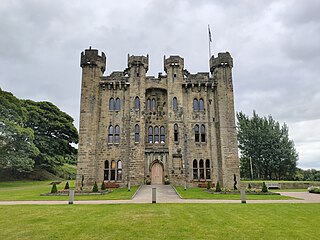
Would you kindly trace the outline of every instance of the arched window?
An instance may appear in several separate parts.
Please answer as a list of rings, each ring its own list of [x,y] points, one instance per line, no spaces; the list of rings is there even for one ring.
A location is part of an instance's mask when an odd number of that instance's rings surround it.
[[[193,109],[196,111],[200,110],[199,109],[198,103],[198,99],[195,98],[193,101]]]
[[[114,99],[112,98],[110,98],[109,103],[109,111],[113,111],[114,109]]]
[[[151,107],[151,102],[149,98],[147,100],[147,104],[146,108],[147,106],[147,111],[150,111]]]
[[[165,143],[165,129],[162,125],[160,128],[160,141],[161,143]]]
[[[110,180],[116,180],[115,176],[116,164],[116,163],[113,159],[111,162],[111,173]]]
[[[117,163],[117,180],[122,180],[122,162],[120,159]]]
[[[199,104],[199,110],[201,111],[202,110],[203,112],[204,108],[204,100],[201,98],[200,97]]]
[[[176,124],[174,124],[174,142],[178,142],[178,136],[179,132],[178,129],[178,125]]]
[[[117,124],[115,127],[115,143],[120,143],[120,128]]]
[[[196,159],[194,159],[193,162],[193,179],[198,179],[198,163]]]
[[[148,141],[149,143],[153,143],[153,128],[150,126],[148,129]]]
[[[120,110],[120,99],[118,98],[116,99],[115,110],[118,111]]]
[[[173,99],[172,105],[173,103],[173,109],[175,112],[178,108],[177,103],[177,99],[175,96]]]
[[[205,127],[202,123],[201,128],[201,142],[205,142],[206,141],[205,132]]]
[[[155,126],[157,127],[154,127],[154,141],[155,143],[159,143],[159,127]]]
[[[113,139],[114,129],[112,125],[110,125],[108,129],[108,143],[113,143]]]
[[[152,102],[152,111],[156,111],[156,101],[153,97]]]
[[[206,172],[206,179],[211,179],[211,174],[210,165],[210,161],[211,160],[207,159],[205,164]]]
[[[107,159],[104,164],[104,180],[109,180],[109,169],[110,171],[109,166],[109,162]]]
[[[140,131],[138,123],[136,126],[135,124],[135,142],[138,143],[139,141],[139,135]]]
[[[199,163],[199,175],[200,179],[205,179],[204,174],[204,162],[201,158],[200,160]]]
[[[135,110],[138,111],[140,110],[140,100],[138,96],[135,98]]]
[[[196,124],[194,127],[195,141],[195,142],[199,142],[200,138],[199,140],[199,125]]]

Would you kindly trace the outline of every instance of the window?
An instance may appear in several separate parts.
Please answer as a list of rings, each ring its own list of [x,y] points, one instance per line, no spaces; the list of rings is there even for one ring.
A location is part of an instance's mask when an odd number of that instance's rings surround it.
[[[138,111],[140,110],[140,101],[139,97],[136,97],[135,100],[135,110]]]
[[[104,164],[104,180],[109,180],[109,162],[107,159]]]
[[[195,141],[195,142],[199,142],[199,125],[196,124],[194,127]]]
[[[193,179],[198,179],[198,163],[196,159],[194,160],[193,161]]]
[[[163,143],[165,142],[165,129],[162,125],[160,128],[160,142]]]
[[[112,98],[110,98],[109,103],[109,111],[113,111],[114,109],[114,99]]]
[[[152,111],[156,111],[156,101],[153,97],[152,102]]]
[[[159,127],[155,126],[157,127],[154,127],[154,141],[155,143],[159,143]]]
[[[178,129],[178,125],[176,124],[174,124],[174,142],[178,142],[178,133],[179,135]]]
[[[211,160],[207,159],[205,164],[206,172],[206,179],[211,179],[211,174],[210,165],[210,161]]]
[[[122,180],[122,163],[120,159],[117,163],[117,180]]]
[[[115,178],[115,174],[116,164],[114,160],[112,160],[111,163],[111,173],[110,180],[117,180]]]
[[[151,107],[151,103],[149,97],[147,100],[147,111],[150,111]]]
[[[138,123],[136,126],[135,124],[135,142],[138,143],[139,141],[139,133],[140,131]]]
[[[197,111],[199,110],[198,106],[199,108],[198,103],[198,99],[195,98],[193,101],[193,108],[196,112]]]
[[[120,99],[118,98],[116,99],[115,110],[118,111],[120,110]]]
[[[201,128],[201,142],[205,142],[206,141],[205,132],[205,127],[202,123]]]
[[[120,128],[117,124],[115,127],[115,143],[120,143]]]
[[[153,143],[153,128],[150,126],[148,129],[148,141],[149,143]]]
[[[202,111],[204,110],[204,100],[201,98],[200,97],[199,104],[199,110]]]
[[[113,143],[113,138],[114,130],[112,125],[110,125],[108,131],[108,143]]]
[[[177,104],[177,99],[175,96],[173,99],[173,110],[176,111],[178,109]]]
[[[200,179],[204,179],[204,161],[201,159],[200,158],[199,165],[199,177]]]

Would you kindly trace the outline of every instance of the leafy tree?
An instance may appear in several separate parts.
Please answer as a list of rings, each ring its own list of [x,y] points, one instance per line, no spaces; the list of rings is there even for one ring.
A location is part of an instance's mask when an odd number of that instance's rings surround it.
[[[238,135],[239,147],[241,152],[240,167],[242,177],[254,179],[273,179],[282,180],[280,179],[289,180],[294,179],[296,166],[298,159],[298,155],[294,147],[293,141],[289,139],[288,132],[288,128],[286,124],[282,126],[270,116],[268,118],[264,117],[259,117],[254,110],[252,118],[242,113],[243,112],[237,113],[238,125]]]
[[[73,124],[73,119],[67,114],[61,111],[53,104],[49,102],[36,102],[29,100],[27,100],[22,103],[29,113],[25,125],[33,130],[35,134],[34,142],[40,152],[36,159],[36,164],[47,169],[48,170],[54,172],[54,166],[63,164],[71,159],[72,163],[76,157],[76,149],[70,144],[76,144],[78,141],[78,133]]]

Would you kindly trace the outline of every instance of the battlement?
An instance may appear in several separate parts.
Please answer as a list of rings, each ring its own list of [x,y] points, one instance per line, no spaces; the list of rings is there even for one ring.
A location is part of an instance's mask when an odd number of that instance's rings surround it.
[[[164,71],[167,72],[167,69],[171,66],[179,67],[183,69],[184,67],[184,59],[179,56],[170,56],[170,57],[166,59],[165,55],[164,57]]]
[[[106,57],[103,51],[100,57],[99,53],[97,49],[91,49],[91,47],[88,48],[90,49],[85,49],[85,51],[81,53],[80,66],[83,67],[89,65],[94,66],[98,66],[98,62],[101,66],[101,71],[104,72],[106,67]]]
[[[149,59],[149,55],[145,56],[137,56],[131,55],[131,57],[128,53],[128,68],[130,68],[136,66],[140,66],[142,65],[146,70],[147,72],[148,70],[148,65]]]
[[[210,59],[210,72],[213,72],[215,68],[223,66],[223,67],[228,66],[232,68],[233,66],[233,60],[229,52],[224,52],[226,53],[218,53],[218,57],[215,58],[213,55]]]

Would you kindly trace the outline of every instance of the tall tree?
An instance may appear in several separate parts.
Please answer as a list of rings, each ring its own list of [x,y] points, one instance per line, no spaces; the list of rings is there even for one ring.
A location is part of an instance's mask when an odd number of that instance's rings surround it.
[[[297,161],[298,161],[298,155],[295,149],[293,141],[289,139],[288,128],[286,124],[282,126],[271,117],[273,116],[265,117],[259,117],[257,113],[254,110],[252,118],[242,113],[243,112],[237,113],[238,125],[238,138],[241,155],[240,162],[241,175],[245,178],[264,179],[294,179]]]

